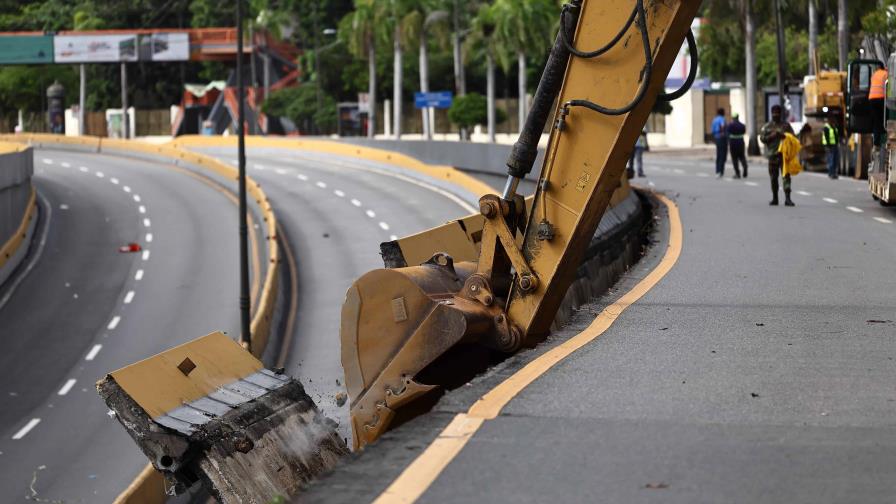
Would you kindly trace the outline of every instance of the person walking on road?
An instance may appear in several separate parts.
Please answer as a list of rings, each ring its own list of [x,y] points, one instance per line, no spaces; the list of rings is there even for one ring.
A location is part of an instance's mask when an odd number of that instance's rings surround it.
[[[645,175],[643,169],[643,152],[650,150],[647,141],[647,131],[645,126],[642,130],[636,142],[630,159],[628,168],[629,178],[633,177],[636,169],[638,177],[644,177]]]
[[[745,125],[739,121],[739,115],[736,113],[732,113],[732,120],[726,127],[730,152],[734,171],[734,178],[737,179],[741,178],[741,173],[738,165],[741,164],[743,168],[743,178],[747,178],[748,170],[747,162],[745,152],[744,136],[746,132]]]
[[[791,197],[791,178],[789,174],[783,175],[782,170],[783,158],[778,148],[786,133],[794,134],[791,125],[782,119],[782,110],[780,105],[774,105],[771,109],[771,120],[761,128],[760,137],[765,147],[765,154],[767,158],[772,192],[772,200],[768,203],[774,206],[778,205],[779,176],[782,175],[786,206],[794,206]]]
[[[830,116],[826,116],[824,125],[822,131],[822,141],[826,154],[828,173],[829,179],[838,179],[838,174],[837,172],[839,164],[839,132],[831,122]]]
[[[727,156],[728,147],[726,130],[725,109],[719,108],[716,115],[711,124],[711,132],[716,145],[716,174],[717,178],[722,178],[724,174],[724,170]]]

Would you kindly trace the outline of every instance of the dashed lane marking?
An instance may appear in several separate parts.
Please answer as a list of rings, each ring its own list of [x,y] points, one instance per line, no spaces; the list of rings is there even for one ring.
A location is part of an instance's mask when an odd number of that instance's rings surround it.
[[[99,171],[94,174],[99,178],[104,178],[105,176],[106,175],[102,172]]]
[[[255,168],[255,169],[261,171],[265,169],[265,166],[257,163],[252,166]]]
[[[363,204],[358,200],[356,199],[351,199],[351,202],[354,206],[359,207]]]
[[[12,440],[19,440],[23,438],[36,426],[40,423],[41,419],[39,418],[32,418],[29,422],[12,436]]]
[[[275,170],[277,174],[282,175],[284,175],[288,172],[286,171],[288,170],[280,168],[282,169],[277,169]]]
[[[134,201],[139,203],[141,201],[141,197],[139,195],[135,194],[133,196]]]
[[[59,207],[62,210],[67,210],[69,209],[69,205],[65,204],[60,204]]]
[[[148,250],[144,250],[142,255],[142,259],[143,261],[147,261],[149,259],[150,255],[150,251]]]
[[[390,236],[390,240],[394,241],[399,239],[398,238],[397,235],[393,235],[395,234],[391,235]]]
[[[58,396],[63,396],[67,394],[75,384],[77,380],[75,379],[70,379],[66,381],[66,382],[61,388],[58,392]]]
[[[861,209],[853,206],[847,206],[846,209],[852,212],[857,213],[861,213],[865,212]]]
[[[47,158],[43,158],[42,161],[44,164],[51,165],[53,164],[53,160]]]
[[[758,186],[758,183],[749,181],[747,181],[743,183],[745,184],[745,185],[754,187]]]
[[[146,227],[151,227],[151,222],[149,218],[144,218],[143,221],[143,225]]]
[[[88,353],[85,357],[86,362],[87,361],[91,361],[95,359],[95,358],[102,348],[102,344],[95,344]]]
[[[144,270],[140,269],[136,271],[135,275],[135,279],[136,281],[140,281],[143,278],[144,274]]]
[[[824,196],[823,201],[833,204],[839,203],[838,202],[837,200],[832,198],[825,197]]]
[[[873,219],[881,223],[886,224],[891,224],[893,221],[890,220],[885,218],[879,217],[874,217]]]
[[[303,174],[298,174],[297,177],[300,180],[304,181],[308,181],[309,180],[308,176],[307,176]]]
[[[71,166],[71,164],[67,162],[60,162],[61,166],[65,168],[70,168]]]
[[[327,187],[327,184],[321,181],[317,181],[319,182],[316,182],[316,186],[323,189]]]
[[[384,222],[379,222],[379,224],[380,228],[386,231],[388,231],[390,228],[388,224]]]
[[[813,194],[811,193],[806,191],[800,190],[795,192],[797,192],[797,194],[804,196],[810,196]]]
[[[107,326],[108,331],[109,330],[114,330],[118,325],[121,319],[121,317],[116,315],[112,318]]]
[[[79,171],[86,173],[89,172],[89,169],[83,166],[81,166],[80,168],[79,166]]]
[[[128,186],[126,185],[122,188],[124,192],[129,193],[131,192],[131,188]]]
[[[147,233],[145,236],[145,241],[148,243],[152,242],[153,238],[153,237],[152,233]]]
[[[146,213],[146,209],[145,206],[141,205],[138,208],[139,213],[144,214]]]
[[[375,218],[376,216],[375,212],[371,210],[366,210],[366,215],[370,218]]]
[[[334,190],[334,194],[338,197],[340,197],[340,198],[345,196],[345,194],[343,191],[336,189],[338,190]]]
[[[130,304],[135,296],[135,292],[131,289],[126,295],[123,301],[124,304]]]
[[[709,177],[709,174],[703,173],[702,172],[700,173],[695,174],[699,177],[705,178]]]
[[[115,185],[117,185],[119,184],[119,180],[116,178],[112,177],[111,179],[110,177],[110,182]]]

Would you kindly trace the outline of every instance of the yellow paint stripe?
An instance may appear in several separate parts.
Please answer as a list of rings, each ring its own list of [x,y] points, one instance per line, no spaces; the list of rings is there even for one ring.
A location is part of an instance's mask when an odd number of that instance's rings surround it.
[[[624,310],[636,302],[658,283],[672,268],[680,256],[683,236],[679,210],[675,203],[664,196],[657,194],[657,198],[667,207],[669,213],[670,231],[668,247],[659,264],[643,279],[614,303],[604,309],[588,327],[580,333],[535,359],[482,397],[465,413],[459,413],[418,458],[410,464],[373,503],[377,504],[398,503],[413,503],[423,494],[486,421],[496,418],[507,404],[526,387],[554,366],[579,349],[595,340],[607,330]]]

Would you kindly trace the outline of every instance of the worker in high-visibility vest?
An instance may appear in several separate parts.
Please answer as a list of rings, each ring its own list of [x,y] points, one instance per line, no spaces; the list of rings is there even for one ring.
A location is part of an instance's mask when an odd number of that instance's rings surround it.
[[[885,102],[888,73],[885,68],[879,68],[871,75],[870,87],[868,96],[872,112],[873,128],[873,141],[875,146],[879,146],[883,143],[885,128]]]
[[[826,152],[828,173],[830,179],[838,179],[837,168],[839,165],[839,133],[834,125],[832,124],[830,116],[826,116],[824,125],[822,131],[822,144]]]

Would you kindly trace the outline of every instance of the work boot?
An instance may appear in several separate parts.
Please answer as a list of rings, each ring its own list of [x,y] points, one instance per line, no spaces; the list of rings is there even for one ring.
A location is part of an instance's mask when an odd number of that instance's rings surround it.
[[[785,206],[789,206],[790,207],[795,206],[795,205],[791,199],[790,194],[788,191],[786,194],[785,192],[785,203],[784,201]]]

